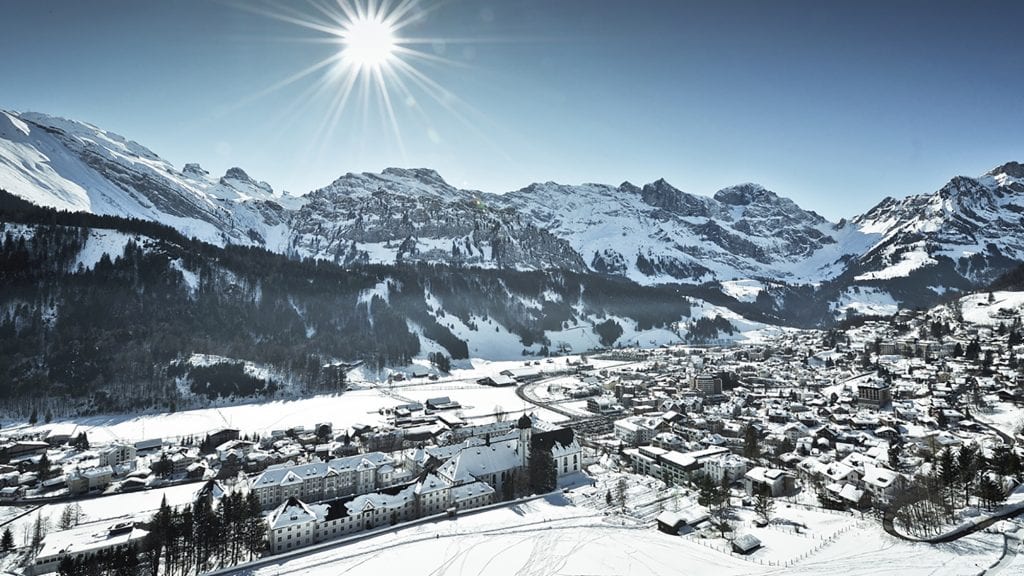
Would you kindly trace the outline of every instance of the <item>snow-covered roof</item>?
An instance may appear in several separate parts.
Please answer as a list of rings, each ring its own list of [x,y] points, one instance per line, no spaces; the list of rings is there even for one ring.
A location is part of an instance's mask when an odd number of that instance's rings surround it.
[[[505,441],[483,446],[465,448],[440,467],[438,471],[439,475],[449,479],[454,484],[462,484],[472,482],[482,477],[517,468],[520,464],[520,457],[517,441]]]
[[[415,488],[415,492],[422,495],[434,492],[440,492],[449,489],[449,484],[435,474],[427,474],[421,481],[416,484]]]
[[[315,522],[318,518],[317,514],[306,504],[297,498],[291,497],[272,511],[268,518],[268,523],[271,530],[276,530],[292,526],[300,525],[311,522]]]
[[[130,524],[124,525],[92,525],[47,534],[43,542],[43,546],[37,557],[37,561],[46,562],[52,561],[63,555],[81,554],[119,546],[132,542],[139,541],[147,535],[147,531],[137,528]]]
[[[898,473],[882,467],[869,464],[865,466],[863,481],[868,484],[881,488],[888,488],[895,482],[898,477]]]
[[[484,482],[473,482],[475,483],[466,484],[452,488],[451,492],[453,502],[457,503],[474,498],[494,493],[494,489],[488,484]]]
[[[364,470],[377,467],[386,464],[393,464],[391,457],[381,452],[369,452],[369,453],[334,459],[327,462],[316,462],[299,465],[279,465],[270,467],[253,480],[251,486],[259,488],[277,485],[283,486],[302,482],[308,479],[326,476],[331,473],[336,473],[354,470]]]
[[[398,492],[393,494],[378,492],[360,495],[353,498],[344,505],[350,515],[354,515],[367,510],[380,509],[393,509],[403,506],[407,503],[415,500],[415,495],[416,485],[409,485]]]

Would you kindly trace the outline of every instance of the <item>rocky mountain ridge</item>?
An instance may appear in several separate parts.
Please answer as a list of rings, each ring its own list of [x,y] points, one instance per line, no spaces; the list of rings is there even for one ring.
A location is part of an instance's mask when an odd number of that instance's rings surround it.
[[[662,179],[640,186],[625,182],[619,185],[538,183],[503,194],[457,189],[434,170],[389,168],[380,173],[345,174],[327,186],[300,196],[281,194],[237,167],[216,178],[194,163],[179,170],[142,145],[89,124],[33,113],[0,112],[0,188],[41,206],[158,221],[212,244],[257,246],[295,258],[321,259],[344,265],[413,262],[514,270],[560,270],[618,275],[649,286],[662,283],[721,284],[723,293],[745,302],[776,284],[827,286],[837,314],[862,286],[909,305],[927,305],[950,289],[963,290],[991,280],[1024,259],[1024,166],[1011,161],[977,178],[958,176],[937,192],[883,201],[864,214],[836,224],[755,183],[724,188],[709,197],[683,192]]]

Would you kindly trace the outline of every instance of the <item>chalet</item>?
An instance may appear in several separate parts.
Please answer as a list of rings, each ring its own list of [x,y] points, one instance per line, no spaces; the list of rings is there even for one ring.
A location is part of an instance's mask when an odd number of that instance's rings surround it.
[[[899,488],[899,483],[900,475],[896,472],[880,466],[866,465],[862,481],[863,486],[866,491],[871,494],[872,499],[876,502],[884,504],[889,504]]]
[[[667,510],[660,513],[656,519],[658,530],[667,534],[674,535],[678,535],[682,527],[686,524],[682,516],[672,511]]]
[[[6,486],[0,490],[0,500],[5,501],[12,501],[23,497],[26,491],[25,486]]]

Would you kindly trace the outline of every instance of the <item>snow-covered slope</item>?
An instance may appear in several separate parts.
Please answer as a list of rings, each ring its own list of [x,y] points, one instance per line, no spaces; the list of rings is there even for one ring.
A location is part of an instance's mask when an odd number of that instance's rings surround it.
[[[35,113],[0,112],[0,188],[39,205],[61,209],[158,221],[174,227],[186,234],[220,245],[227,243],[265,245],[284,220],[284,209],[268,184],[255,182],[239,169],[231,169],[223,178],[213,179],[197,165],[188,165],[181,172],[142,145],[89,124]]]
[[[595,271],[622,274],[642,283],[742,278],[758,276],[794,281],[814,281],[835,276],[842,271],[841,258],[859,244],[860,232],[845,230],[756,184],[745,184],[720,190],[711,198],[686,194],[661,179],[641,188],[627,182],[618,187],[596,184],[569,186],[552,183],[536,184],[494,200],[530,217],[569,242]],[[836,237],[849,237],[852,242],[839,243]]]
[[[906,277],[917,270],[938,267],[944,261],[960,276],[971,282],[989,281],[1024,258],[1024,166],[1016,162],[1010,162],[994,169],[979,178],[956,177],[935,193],[910,196],[901,200],[887,198],[863,215],[852,220],[861,233],[877,236],[878,241],[859,258],[863,271],[857,276],[858,280],[887,279]]]

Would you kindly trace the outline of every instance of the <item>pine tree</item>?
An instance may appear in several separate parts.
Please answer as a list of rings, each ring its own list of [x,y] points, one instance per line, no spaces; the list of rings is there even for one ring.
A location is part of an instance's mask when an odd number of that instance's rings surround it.
[[[969,343],[966,349],[965,353],[965,357],[969,360],[977,360],[981,352],[981,346],[979,341],[977,337]]]
[[[0,550],[5,554],[13,551],[15,547],[14,536],[9,526],[4,529],[2,536],[0,536]]]
[[[266,524],[264,519],[259,501],[254,492],[249,491],[246,499],[245,532],[245,547],[251,558],[260,554],[265,547],[266,531]]]
[[[62,510],[59,522],[59,527],[63,530],[71,529],[76,523],[75,513],[73,504],[66,504]]]
[[[758,460],[761,455],[761,451],[759,443],[759,438],[757,429],[752,426],[747,426],[744,433],[744,441],[743,456],[752,460]]]
[[[549,450],[538,448],[530,451],[528,462],[529,485],[532,492],[536,494],[546,493],[554,490],[557,484],[557,471],[553,456]]]
[[[41,480],[47,480],[51,475],[51,464],[49,459],[45,451],[40,457],[36,467],[38,475]]]
[[[193,508],[195,562],[197,567],[201,571],[206,571],[210,569],[212,560],[216,551],[220,549],[223,536],[223,531],[217,515],[212,509],[210,503],[207,499],[198,499]]]
[[[974,482],[980,468],[979,457],[977,449],[973,444],[964,444],[958,452],[956,465],[960,484],[964,494],[964,499],[965,505],[969,504],[969,500]]]
[[[58,576],[78,576],[79,572],[74,559],[70,556],[64,556],[59,563],[57,571]]]
[[[889,445],[888,454],[888,459],[890,466],[893,470],[899,470],[900,461],[900,457],[902,449],[899,443],[893,442]]]
[[[766,485],[756,491],[754,498],[753,508],[755,512],[764,524],[769,524],[775,507],[775,503],[772,497],[770,490]]]
[[[979,498],[989,511],[996,506],[1003,503],[1006,499],[1007,495],[1000,485],[987,474],[982,474],[978,482],[977,493]]]
[[[960,475],[957,467],[957,463],[950,448],[947,448],[939,453],[937,461],[937,479],[940,483],[944,506],[948,517],[952,520],[952,515],[956,505],[956,494],[954,490]]]

